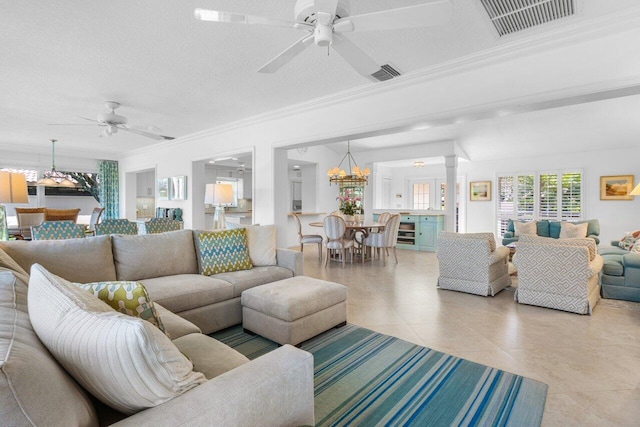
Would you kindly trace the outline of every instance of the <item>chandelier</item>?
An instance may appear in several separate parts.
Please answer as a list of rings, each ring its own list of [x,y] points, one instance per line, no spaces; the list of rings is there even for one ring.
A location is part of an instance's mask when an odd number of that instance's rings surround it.
[[[328,170],[327,174],[329,178],[330,183],[336,183],[342,185],[362,185],[368,183],[368,177],[370,173],[369,167],[362,170],[358,167],[350,151],[350,140],[348,143],[347,152],[340,162],[338,166]],[[341,169],[342,165],[345,160],[347,160],[349,169],[348,173],[343,169]]]
[[[57,171],[55,167],[55,139],[51,139],[52,147],[52,167],[50,171],[45,171],[42,178],[37,181],[36,185],[40,186],[44,186],[75,187],[76,185],[74,182],[70,180],[68,176],[62,173]]]

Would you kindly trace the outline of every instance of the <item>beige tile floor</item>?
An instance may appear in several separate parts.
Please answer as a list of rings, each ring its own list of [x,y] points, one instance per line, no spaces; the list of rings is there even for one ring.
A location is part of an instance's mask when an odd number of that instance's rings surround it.
[[[590,317],[555,310],[518,304],[513,301],[513,291],[504,290],[495,297],[484,297],[437,289],[438,263],[434,253],[398,250],[399,263],[387,262],[386,268],[377,260],[371,263],[347,265],[344,269],[337,263],[331,263],[326,269],[318,260],[316,247],[306,246],[304,256],[305,275],[337,282],[349,286],[348,321],[352,323],[421,345],[544,382],[549,386],[543,421],[543,426],[640,426],[640,306],[634,309],[597,305]]]

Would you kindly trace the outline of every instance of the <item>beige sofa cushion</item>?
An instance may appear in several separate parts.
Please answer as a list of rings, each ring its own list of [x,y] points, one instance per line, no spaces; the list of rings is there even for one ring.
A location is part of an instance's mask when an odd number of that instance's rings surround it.
[[[233,284],[233,297],[239,297],[244,290],[276,281],[293,277],[293,272],[287,268],[276,266],[271,266],[267,267],[255,267],[250,270],[246,270],[229,273],[221,273],[210,277],[220,279]]]
[[[205,382],[205,376],[193,371],[193,365],[159,329],[147,321],[119,313],[88,292],[65,280],[55,276],[36,263],[31,270],[28,298],[30,316],[33,327],[42,342],[66,370],[71,375],[98,399],[121,412],[128,414],[159,405]]]
[[[27,307],[27,286],[18,281],[11,271],[0,271],[0,424],[7,426],[28,426],[32,425],[45,426],[53,425],[64,426],[92,426],[98,423],[94,409],[88,396],[54,359],[38,338],[30,323]]]
[[[254,226],[245,226],[246,231],[249,254],[253,266],[272,266],[277,264],[276,251],[277,242],[276,239],[276,225],[265,225],[261,226],[255,225]]]
[[[32,265],[37,262],[54,274],[73,282],[85,283],[99,281],[111,281],[116,280],[116,272],[113,260],[110,236],[98,236],[93,238],[45,241],[14,241],[0,242],[0,247],[26,271],[30,271]]]
[[[143,279],[182,274],[198,274],[198,267],[192,233],[189,229],[165,233],[144,235],[112,235],[113,253],[117,275],[117,280],[126,280],[139,281]]]
[[[228,300],[233,298],[233,286],[228,282],[210,277],[197,274],[182,274],[142,280],[140,282],[144,285],[153,301],[162,305],[169,310],[176,313]]]
[[[248,358],[232,348],[212,338],[202,334],[189,334],[173,341],[181,352],[189,358],[193,364],[195,371],[203,373],[207,379],[211,379],[246,363],[250,361]]]
[[[173,340],[189,334],[196,334],[203,333],[199,327],[178,315],[166,309],[156,302],[154,304],[157,311],[163,321],[167,335]]]

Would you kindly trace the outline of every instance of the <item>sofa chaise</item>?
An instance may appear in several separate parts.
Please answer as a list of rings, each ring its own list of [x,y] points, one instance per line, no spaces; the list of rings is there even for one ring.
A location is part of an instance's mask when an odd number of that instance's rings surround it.
[[[266,228],[259,227],[248,233],[249,249],[270,253],[271,261],[257,260],[252,269],[202,276],[193,231],[185,230],[154,235],[128,236],[103,236],[62,241],[0,242],[0,418],[4,425],[201,425],[295,425],[313,424],[313,356],[288,344],[252,361],[206,334],[242,322],[240,294],[246,289],[301,274],[303,262],[299,253],[275,248],[275,237],[264,238]],[[178,383],[179,392],[152,402],[143,410],[124,410],[117,406],[108,406],[93,396],[100,395],[102,385],[70,373],[84,363],[91,367],[98,363],[101,353],[94,359],[83,356],[85,350],[69,344],[100,327],[101,322],[122,321],[133,335],[114,335],[113,344],[123,342],[145,345],[152,335],[160,341],[149,350],[161,354],[154,362],[183,371],[185,381]],[[127,280],[144,284],[168,335],[147,321],[117,313],[74,283]],[[108,353],[114,351],[109,343],[104,349],[105,364],[121,369],[116,360],[148,360],[145,354]],[[64,339],[59,337],[67,327],[85,329]],[[90,304],[100,304],[99,314],[82,312]],[[144,372],[150,368],[141,362],[128,372]],[[63,351],[74,359],[70,362],[59,357]],[[165,351],[175,351],[173,357],[162,360]],[[68,321],[72,309],[81,313]],[[89,347],[99,347],[92,335]],[[107,331],[120,333],[121,329],[108,327]],[[159,369],[146,376],[152,381]]]

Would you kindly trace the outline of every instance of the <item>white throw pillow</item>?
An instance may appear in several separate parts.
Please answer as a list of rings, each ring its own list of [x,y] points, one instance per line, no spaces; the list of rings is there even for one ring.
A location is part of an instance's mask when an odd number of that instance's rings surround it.
[[[31,270],[28,297],[28,307],[33,328],[42,342],[72,377],[96,397],[108,405],[128,415],[161,404],[206,381],[204,375],[193,371],[193,365],[159,329],[148,321],[117,312],[95,296],[71,283],[50,273],[39,264],[34,264]]]
[[[265,225],[261,226],[246,226],[249,255],[254,266],[268,266],[277,265],[276,252],[276,225]]]
[[[558,238],[585,238],[587,235],[588,223],[574,224],[567,222],[561,222],[561,230]]]
[[[537,236],[537,222],[538,221],[534,220],[526,222],[518,221],[514,221],[514,225],[515,229],[514,236],[530,235]]]

